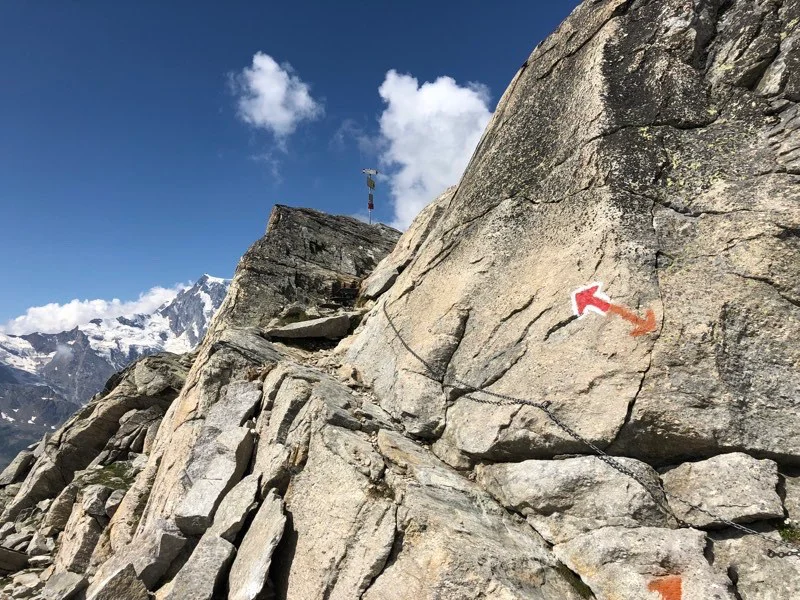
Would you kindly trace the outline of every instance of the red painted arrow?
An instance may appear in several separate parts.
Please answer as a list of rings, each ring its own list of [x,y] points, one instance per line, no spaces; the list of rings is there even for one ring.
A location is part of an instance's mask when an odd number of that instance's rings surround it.
[[[655,331],[656,325],[655,315],[652,309],[647,310],[644,318],[639,317],[636,313],[625,307],[612,303],[609,297],[601,291],[602,283],[594,283],[576,290],[572,295],[573,309],[576,315],[580,318],[584,317],[590,311],[603,315],[610,313],[615,314],[632,323],[634,328],[630,335],[636,337]]]
[[[602,284],[596,283],[577,290],[573,293],[573,297],[574,309],[578,317],[584,317],[588,309],[603,314],[607,313],[611,306],[610,300],[606,295],[601,293],[600,290]]]

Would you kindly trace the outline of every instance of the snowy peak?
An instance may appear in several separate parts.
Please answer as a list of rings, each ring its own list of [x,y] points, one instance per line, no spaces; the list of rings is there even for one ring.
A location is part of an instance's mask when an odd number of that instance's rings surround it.
[[[68,331],[53,334],[37,332],[18,336],[0,334],[0,438],[6,441],[0,451],[0,467],[4,466],[15,453],[59,425],[81,405],[102,389],[112,375],[141,357],[163,351],[182,353],[190,351],[202,340],[210,322],[226,295],[230,281],[204,274],[192,285],[183,290],[173,299],[150,314],[137,314],[94,320]]]
[[[167,319],[170,330],[176,338],[184,340],[190,349],[197,345],[201,340],[214,314],[224,300],[230,281],[204,274],[194,285],[180,292],[172,302],[157,311],[159,315]]]
[[[189,352],[201,341],[213,316],[225,297],[230,280],[204,275],[191,286],[181,291],[174,299],[151,314],[140,314],[93,320],[72,330],[53,334],[34,333],[18,336],[0,335],[0,364],[3,368],[3,380],[14,378],[16,383],[32,383],[51,386],[64,398],[76,403],[84,403],[103,386],[108,377],[140,357],[162,351],[181,353]]]

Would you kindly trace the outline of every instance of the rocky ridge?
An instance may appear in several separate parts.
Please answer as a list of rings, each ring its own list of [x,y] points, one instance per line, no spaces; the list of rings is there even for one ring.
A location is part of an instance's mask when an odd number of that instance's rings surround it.
[[[800,463],[796,340],[800,326],[798,73],[799,1],[586,0],[529,58],[505,93],[460,183],[432,203],[405,234],[311,211],[275,207],[266,236],[244,255],[222,308],[194,355],[149,357],[122,373],[108,390],[28,456],[22,455],[1,477],[0,568],[12,574],[4,590],[14,598],[332,598],[352,599],[485,598],[682,600],[787,599],[799,596]],[[578,319],[570,294],[596,281],[609,296],[595,296],[600,311]],[[649,308],[656,324],[641,325]]]

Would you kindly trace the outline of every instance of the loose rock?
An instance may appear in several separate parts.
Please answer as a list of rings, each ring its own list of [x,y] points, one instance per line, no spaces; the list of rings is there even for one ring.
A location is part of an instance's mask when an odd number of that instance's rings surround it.
[[[770,460],[759,460],[742,453],[729,453],[703,461],[683,464],[664,473],[662,479],[671,507],[677,517],[697,527],[722,526],[720,518],[742,523],[763,519],[782,518],[785,512],[776,488],[779,482],[777,464]],[[704,510],[695,509],[686,502],[698,506]],[[719,518],[712,517],[704,511],[708,511]]]

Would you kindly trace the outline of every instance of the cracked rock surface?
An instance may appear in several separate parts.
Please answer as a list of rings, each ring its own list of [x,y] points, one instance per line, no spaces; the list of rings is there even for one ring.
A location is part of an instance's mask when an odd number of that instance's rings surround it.
[[[49,598],[372,600],[466,599],[605,600],[784,600],[798,596],[800,526],[800,142],[800,0],[586,0],[524,63],[502,98],[460,183],[433,200],[405,233],[304,209],[275,206],[265,236],[249,249],[202,344],[193,354],[149,356],[112,378],[107,389],[40,445],[27,449],[0,477],[0,598]],[[616,309],[577,318],[570,293],[598,281]],[[655,329],[637,331],[648,310],[654,311]]]

